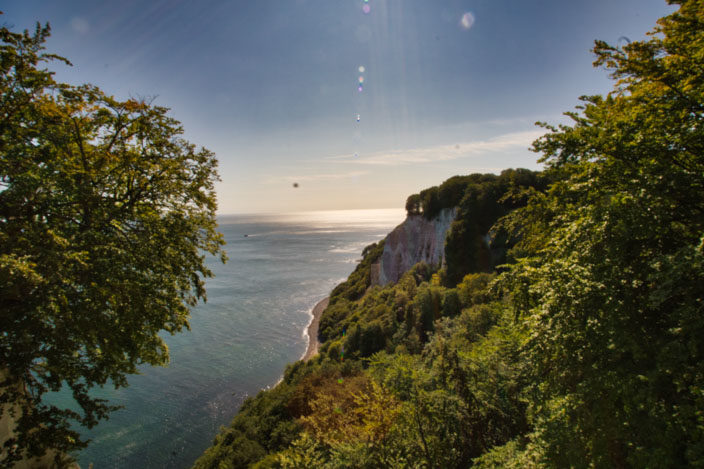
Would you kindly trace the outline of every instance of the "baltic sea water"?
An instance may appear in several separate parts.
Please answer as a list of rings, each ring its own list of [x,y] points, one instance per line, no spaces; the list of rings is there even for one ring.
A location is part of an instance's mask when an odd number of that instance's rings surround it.
[[[365,246],[380,240],[405,218],[403,209],[310,212],[279,215],[236,215],[219,217],[220,231],[224,234],[229,262],[224,265],[214,258],[206,260],[216,276],[206,281],[207,303],[200,303],[191,313],[191,330],[172,336],[164,335],[170,351],[171,361],[168,367],[143,367],[140,375],[130,376],[128,388],[100,390],[98,394],[125,408],[113,413],[110,418],[84,434],[93,440],[77,457],[83,469],[93,463],[95,468],[188,468],[212,442],[220,426],[229,424],[245,398],[277,383],[286,365],[299,359],[305,351],[308,340],[306,330],[313,306],[354,270]]]

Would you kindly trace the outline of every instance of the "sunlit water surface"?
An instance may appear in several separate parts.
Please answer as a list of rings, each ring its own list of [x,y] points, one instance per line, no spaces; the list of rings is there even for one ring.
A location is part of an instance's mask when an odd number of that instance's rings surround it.
[[[90,446],[78,455],[80,466],[85,469],[93,462],[95,468],[188,468],[211,443],[220,426],[228,424],[245,398],[278,382],[287,363],[300,359],[306,348],[308,339],[305,330],[311,319],[311,308],[354,269],[364,247],[383,238],[391,229],[403,220],[403,210],[388,210],[353,210],[297,213],[281,215],[244,215],[219,217],[220,229],[225,237],[229,262],[223,265],[213,258],[207,260],[216,277],[207,280],[207,303],[198,305],[192,312],[191,331],[165,337],[170,350],[171,362],[167,368],[144,367],[141,375],[130,377],[127,389],[101,391],[99,395],[126,407],[112,414],[111,418],[84,434],[92,439]]]

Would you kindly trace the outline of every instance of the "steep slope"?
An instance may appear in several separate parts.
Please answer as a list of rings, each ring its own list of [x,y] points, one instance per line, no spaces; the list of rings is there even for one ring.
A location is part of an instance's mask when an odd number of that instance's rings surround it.
[[[456,219],[457,208],[446,208],[430,221],[421,215],[409,215],[406,220],[392,231],[386,238],[383,252],[379,261],[372,266],[372,285],[384,285],[397,282],[401,276],[417,263],[422,262],[432,266],[440,266],[444,263],[445,255],[445,239],[452,223]]]

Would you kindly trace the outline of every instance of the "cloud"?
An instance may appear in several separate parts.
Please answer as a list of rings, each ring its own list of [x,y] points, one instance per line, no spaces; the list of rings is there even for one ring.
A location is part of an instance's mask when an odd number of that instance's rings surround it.
[[[546,132],[539,130],[510,133],[486,140],[405,150],[395,150],[384,152],[378,152],[358,157],[351,155],[344,155],[329,157],[330,161],[341,163],[369,165],[392,166],[421,164],[465,158],[473,155],[504,151],[517,148],[528,148],[533,141]]]
[[[369,173],[369,171],[350,171],[352,172],[340,173],[312,174],[306,174],[294,176],[289,176],[273,177],[267,180],[267,183],[274,184],[285,182],[293,183],[294,182],[328,181],[335,180],[347,179],[365,175]]]

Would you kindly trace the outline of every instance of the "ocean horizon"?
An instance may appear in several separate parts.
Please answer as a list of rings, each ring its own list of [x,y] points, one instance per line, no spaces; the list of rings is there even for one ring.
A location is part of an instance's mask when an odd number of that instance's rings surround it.
[[[153,468],[188,468],[209,447],[221,426],[229,424],[245,399],[276,384],[281,378],[286,365],[301,359],[308,345],[307,327],[312,319],[312,308],[355,269],[365,246],[382,239],[406,217],[404,209],[367,209],[306,212],[218,215],[219,228],[225,238],[229,261],[224,265],[211,256],[206,263],[216,276],[206,280],[207,301],[192,308],[190,330],[172,336],[163,334],[170,351],[170,364],[166,367],[142,367],[140,375],[129,376],[129,387],[116,390],[106,387],[93,393],[123,407],[92,430],[81,429],[83,436],[92,439],[90,445],[76,456],[81,467],[112,468],[138,467]],[[57,400],[70,400],[67,394]]]

